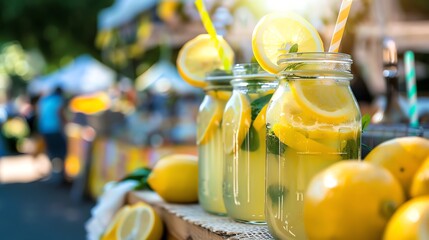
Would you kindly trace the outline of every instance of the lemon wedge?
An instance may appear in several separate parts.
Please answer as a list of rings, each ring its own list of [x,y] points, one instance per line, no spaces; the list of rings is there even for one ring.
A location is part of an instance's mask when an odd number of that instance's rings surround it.
[[[272,129],[274,133],[279,139],[282,142],[288,146],[298,151],[303,152],[309,152],[330,153],[336,153],[338,150],[333,147],[322,144],[314,140],[307,137],[292,126],[286,123],[278,123],[273,125]]]
[[[263,127],[266,125],[266,113],[268,105],[267,103],[261,110],[258,114],[253,123],[253,127],[258,131]]]
[[[179,52],[176,62],[179,74],[187,83],[195,87],[203,88],[206,86],[205,77],[207,73],[217,69],[223,69],[223,65],[218,53],[218,51],[213,42],[208,34],[201,34],[189,41],[183,46]],[[224,54],[230,61],[232,64],[234,57],[234,52],[225,40],[220,36],[218,36],[220,42],[224,49]]]
[[[222,118],[223,111],[221,104],[213,99],[209,97],[205,97],[201,105],[197,120],[198,124],[197,125],[197,144],[202,145],[208,143],[211,137],[219,126],[220,126]]]
[[[331,83],[327,81],[325,84],[321,84],[319,80],[315,81],[310,80],[306,81],[302,81],[290,82],[290,89],[296,101],[304,112],[305,112],[309,115],[313,115],[320,121],[334,123],[340,123],[349,120],[355,116],[354,111],[355,113],[357,107],[351,96],[350,89],[346,86],[341,86],[336,83]]]
[[[154,211],[152,207],[144,203],[140,202],[133,205],[127,214],[123,217],[121,222],[117,229],[116,240],[123,240],[132,239],[139,240],[152,239],[154,240],[161,239],[163,231],[163,227],[162,222],[158,214]]]
[[[112,240],[116,239],[117,229],[118,231],[118,226],[123,223],[123,220],[128,213],[129,213],[131,208],[128,206],[124,206],[117,212],[106,230],[103,235],[101,239],[102,240]]]
[[[271,73],[276,74],[283,70],[277,65],[278,57],[283,53],[288,53],[295,44],[298,46],[298,52],[323,52],[324,50],[322,41],[316,29],[307,21],[299,15],[292,13],[272,13],[263,17],[258,23],[253,31],[252,40],[252,47],[255,58],[264,70]]]
[[[225,108],[223,119],[222,127],[225,153],[230,154],[237,151],[241,146],[251,125],[251,109],[250,104],[246,96],[239,93],[233,93]]]
[[[214,90],[216,91],[209,91],[207,94],[213,97],[214,98],[215,98],[222,101],[228,101],[232,94],[232,92],[230,91]]]

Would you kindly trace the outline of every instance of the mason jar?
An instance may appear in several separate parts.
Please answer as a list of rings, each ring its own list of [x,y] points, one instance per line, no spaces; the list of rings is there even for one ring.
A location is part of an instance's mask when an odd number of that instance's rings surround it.
[[[360,159],[361,127],[361,115],[356,101],[350,87],[350,82],[353,77],[351,70],[352,61],[350,55],[339,53],[290,53],[280,56],[278,63],[284,70],[278,75],[279,85],[268,107],[266,117],[267,129],[266,136],[267,140],[266,177],[266,218],[271,233],[278,239],[306,239],[304,223],[304,205],[306,189],[312,177],[320,171],[334,163],[343,160]]]
[[[199,195],[199,202],[202,208],[206,211],[213,214],[222,215],[226,214],[223,197],[222,185],[223,181],[223,156],[222,127],[221,125],[224,108],[232,93],[232,89],[230,82],[232,79],[232,75],[220,74],[217,72],[209,73],[206,79],[209,85],[204,89],[206,94],[199,108],[197,119],[197,139],[199,162],[199,183],[198,187]]]
[[[265,138],[265,115],[268,103],[271,98],[278,83],[274,75],[269,74],[261,69],[258,64],[239,64],[235,66],[233,70],[234,78],[231,83],[233,87],[233,93],[224,110],[222,126],[223,132],[224,154],[224,166],[223,197],[228,216],[237,221],[258,224],[265,223],[265,159],[266,155]]]

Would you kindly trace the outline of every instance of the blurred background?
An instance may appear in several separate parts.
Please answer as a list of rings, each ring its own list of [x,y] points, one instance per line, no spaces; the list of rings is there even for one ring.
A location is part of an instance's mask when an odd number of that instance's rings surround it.
[[[175,63],[178,52],[185,42],[205,32],[193,1],[183,0],[0,0],[0,235],[2,239],[28,239],[32,236],[38,239],[85,239],[84,223],[89,217],[91,208],[107,182],[119,179],[138,167],[151,166],[159,157],[172,152],[196,153],[195,138],[195,120],[204,92],[185,83],[178,74]],[[352,55],[354,64],[352,88],[363,113],[371,114],[373,124],[386,122],[399,124],[408,122],[404,64],[404,52],[410,50],[416,54],[416,65],[420,128],[415,131],[425,136],[429,123],[429,3],[425,0],[355,0],[342,43],[341,51]],[[337,0],[320,1],[316,0],[204,0],[219,34],[223,35],[235,52],[237,63],[254,61],[251,46],[251,34],[258,20],[266,13],[282,9],[295,11],[306,17],[319,31],[327,48],[341,2]],[[394,42],[398,70],[393,91],[385,74],[386,40]],[[409,134],[409,128],[396,128],[399,134]],[[401,117],[388,116],[392,111]]]

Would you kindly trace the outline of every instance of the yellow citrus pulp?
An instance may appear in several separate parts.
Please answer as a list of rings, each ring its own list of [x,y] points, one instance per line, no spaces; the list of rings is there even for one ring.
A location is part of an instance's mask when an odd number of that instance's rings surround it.
[[[312,151],[310,152],[328,153],[336,152],[336,148],[331,148],[305,136],[304,134],[300,133],[297,129],[286,123],[284,124],[279,123],[273,125],[272,129],[274,133],[279,139],[282,142],[288,146],[292,147],[298,151],[305,152]]]
[[[193,86],[202,88],[206,86],[205,78],[206,74],[216,69],[222,69],[224,68],[215,45],[208,34],[201,34],[189,41],[183,46],[179,52],[176,63],[180,76],[188,83]],[[220,36],[218,36],[220,42],[223,47],[225,55],[232,64],[234,57],[234,52],[225,40]]]
[[[112,240],[116,239],[118,227],[119,225],[123,224],[123,220],[125,216],[129,213],[131,208],[129,206],[125,206],[120,209],[119,210],[114,216],[108,227],[105,231],[101,239],[102,240]]]
[[[197,121],[198,122],[197,127],[197,144],[202,145],[208,143],[211,137],[215,131],[220,125],[222,118],[223,111],[223,106],[221,106],[220,102],[213,98],[205,97],[201,105]]]
[[[156,240],[161,239],[163,231],[163,227],[161,219],[151,206],[141,202],[140,202],[133,205],[128,213],[122,219],[122,224],[119,225],[117,231],[117,240],[121,240],[134,239],[139,240],[152,239]]]
[[[250,127],[251,123],[251,111],[250,104],[248,100],[245,95],[238,93],[234,93],[231,97],[225,108],[223,117],[223,121],[229,124],[223,124],[224,146],[225,146],[224,151],[228,154],[232,153],[238,150],[243,142]],[[234,128],[237,132],[236,138],[234,138]]]
[[[394,214],[388,223],[385,231],[383,239],[386,240],[419,240],[428,239],[429,235],[429,196],[420,197],[414,198],[402,205]]]
[[[374,163],[383,167],[390,171],[400,182],[404,189],[406,194],[409,194],[412,182],[415,174],[421,165],[429,154],[429,140],[419,137],[402,137],[386,141],[375,147],[363,160]]]
[[[252,48],[256,59],[263,69],[270,73],[277,74],[282,70],[277,64],[278,57],[283,53],[287,53],[290,47],[297,43],[298,47],[298,52],[323,52],[324,50],[322,41],[316,29],[312,25],[299,15],[292,13],[272,13],[263,17],[258,23],[253,31],[252,40]]]
[[[290,88],[293,95],[300,107],[309,115],[314,115],[318,120],[326,122],[337,123],[345,122],[354,116],[353,112],[356,108],[353,98],[350,97],[351,93],[349,88],[345,86],[341,86],[334,82],[330,83],[320,84],[319,80],[312,81],[290,81]]]
[[[257,131],[262,128],[265,127],[266,121],[266,113],[268,105],[267,103],[261,110],[255,119],[253,123],[253,126]]]
[[[162,221],[158,214],[154,211],[152,207],[142,202],[138,202],[132,206],[125,206],[118,211],[105,233],[101,239],[104,240],[119,240],[134,239],[139,240],[152,239],[157,240],[162,238],[163,228]]]
[[[152,189],[160,195],[165,201],[173,203],[189,203],[198,201],[198,161],[197,156],[185,154],[172,154],[161,159],[157,162],[148,178],[148,183]]]
[[[403,191],[398,181],[385,169],[376,165],[367,162],[351,161],[341,161],[327,168],[315,176],[311,181],[307,189],[304,202],[304,220],[306,232],[309,239],[349,239],[347,240],[360,239],[373,240],[381,239],[384,229],[389,219],[395,210],[404,200]]]

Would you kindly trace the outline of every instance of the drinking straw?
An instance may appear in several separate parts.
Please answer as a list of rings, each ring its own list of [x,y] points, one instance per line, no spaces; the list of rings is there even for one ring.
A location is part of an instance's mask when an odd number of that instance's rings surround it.
[[[340,9],[336,23],[334,30],[334,33],[330,43],[329,52],[337,52],[339,51],[339,47],[341,42],[345,27],[352,3],[352,0],[343,0]]]
[[[231,66],[231,63],[230,63],[228,58],[226,57],[224,53],[224,49],[219,40],[217,36],[216,30],[212,22],[203,2],[203,0],[195,0],[195,4],[202,20],[204,27],[214,43],[216,48],[217,48],[220,59],[221,58],[223,66],[224,66],[224,70],[230,70]]]
[[[410,126],[414,128],[418,128],[419,126],[418,120],[417,97],[416,74],[415,70],[415,66],[414,53],[411,51],[407,51],[404,58],[405,62],[405,72],[407,92],[409,104],[409,111],[408,111],[410,122]]]

